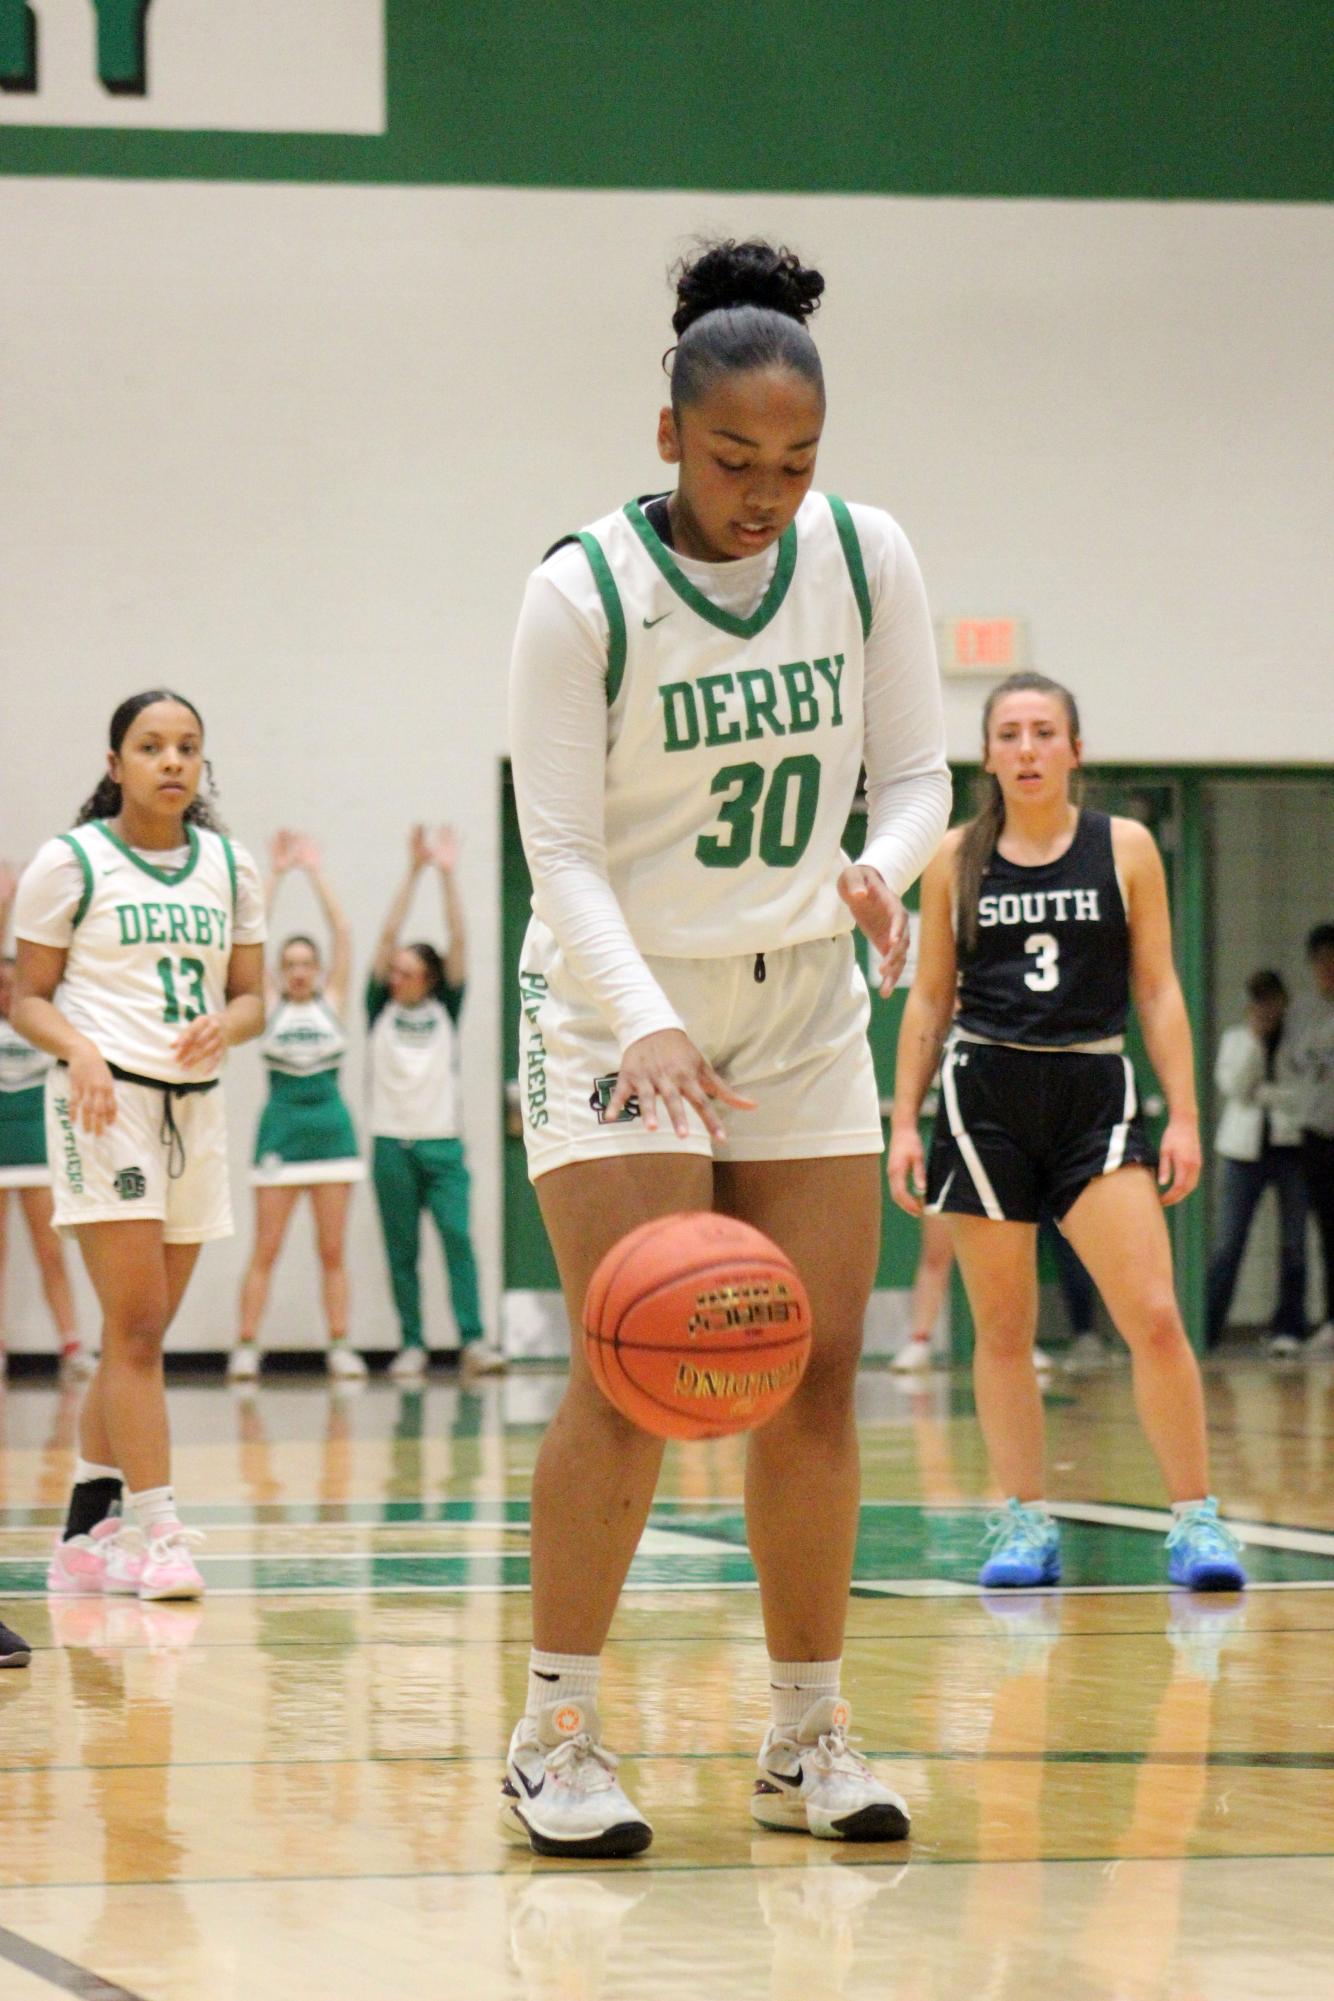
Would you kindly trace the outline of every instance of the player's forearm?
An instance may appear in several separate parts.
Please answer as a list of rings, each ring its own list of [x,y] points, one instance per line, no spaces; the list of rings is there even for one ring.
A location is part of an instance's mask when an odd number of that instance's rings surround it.
[[[944,766],[877,784],[868,781],[868,822],[866,842],[860,860],[864,865],[876,868],[890,889],[902,896],[920,876],[937,851],[948,827],[952,795],[950,774]]]
[[[20,996],[15,1000],[11,1012],[11,1020],[15,1031],[30,1043],[66,1063],[78,1055],[95,1049],[89,1038],[76,1029],[50,1000],[34,995]]]
[[[1179,983],[1175,978],[1150,992],[1135,992],[1136,1008],[1148,1056],[1167,1100],[1169,1117],[1199,1120],[1191,1031]]]
[[[909,993],[901,1023],[895,1062],[895,1089],[892,1121],[895,1128],[915,1127],[925,1095],[938,1066],[951,1015],[950,1000],[926,995],[914,987]]]
[[[229,1047],[235,1047],[260,1035],[265,1025],[265,1003],[259,994],[247,993],[229,999],[220,1017],[224,1039]]]

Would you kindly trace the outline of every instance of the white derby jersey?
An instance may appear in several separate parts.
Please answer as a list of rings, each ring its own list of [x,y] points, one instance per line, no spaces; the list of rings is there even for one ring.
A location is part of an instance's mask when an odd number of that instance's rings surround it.
[[[636,502],[596,522],[577,537],[593,570],[609,626],[605,840],[610,883],[641,952],[671,957],[713,957],[771,950],[848,931],[854,921],[836,891],[843,835],[862,765],[864,646],[872,607],[855,527],[843,502],[811,491],[777,545],[776,565],[764,596],[747,618],[714,605],[685,575]]]
[[[223,1011],[236,903],[236,860],[229,840],[213,831],[187,824],[188,857],[178,868],[161,868],[141,858],[99,820],[56,838],[77,856],[83,883],[58,1002],[69,1023],[88,1036],[104,1059],[134,1073],[169,1083],[206,1081],[211,1073],[201,1066],[186,1068],[177,1061],[173,1046],[187,1024],[203,1014]]]

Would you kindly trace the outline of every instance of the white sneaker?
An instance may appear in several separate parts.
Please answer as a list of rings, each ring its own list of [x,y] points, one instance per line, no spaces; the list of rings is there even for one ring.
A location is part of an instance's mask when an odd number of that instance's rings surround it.
[[[1326,1356],[1334,1352],[1334,1321],[1326,1321],[1308,1339],[1305,1344],[1305,1353],[1309,1355]]]
[[[331,1343],[327,1353],[327,1370],[332,1378],[345,1381],[364,1380],[367,1375],[367,1366],[361,1355],[344,1340]]]
[[[1267,1345],[1267,1352],[1270,1359],[1279,1360],[1291,1359],[1303,1353],[1303,1343],[1289,1333],[1277,1333],[1271,1337]]]
[[[1051,1355],[1040,1347],[1035,1345],[1032,1354],[1034,1370],[1039,1374],[1050,1374],[1053,1364]]]
[[[388,1374],[392,1379],[402,1382],[417,1382],[427,1373],[428,1359],[425,1348],[421,1346],[407,1346],[400,1349],[389,1364]]]
[[[485,1339],[464,1345],[461,1354],[459,1368],[461,1380],[466,1383],[484,1376],[505,1373],[508,1365],[506,1355],[495,1342]]]
[[[60,1362],[61,1373],[72,1381],[85,1381],[96,1371],[99,1359],[97,1351],[76,1338],[65,1345],[61,1349]]]
[[[822,1697],[812,1704],[795,1728],[782,1731],[771,1725],[765,1735],[758,1758],[760,1773],[749,1804],[752,1817],[761,1825],[774,1830],[804,1832],[820,1838],[863,1842],[904,1840],[910,1834],[910,1815],[905,1801],[881,1783],[866,1760],[850,1748],[847,1734],[852,1712],[841,1697]]]
[[[915,1335],[894,1354],[890,1369],[896,1373],[916,1373],[929,1370],[933,1366],[929,1335]]]
[[[614,1779],[619,1760],[600,1743],[600,1721],[592,1703],[565,1700],[545,1707],[536,1718],[521,1717],[511,1738],[501,1800],[500,1824],[507,1834],[527,1840],[536,1854],[551,1856],[623,1858],[640,1853],[650,1845],[653,1830]]]
[[[245,1341],[237,1344],[230,1353],[227,1368],[228,1380],[234,1382],[253,1382],[259,1377],[261,1361],[259,1345],[257,1341]]]

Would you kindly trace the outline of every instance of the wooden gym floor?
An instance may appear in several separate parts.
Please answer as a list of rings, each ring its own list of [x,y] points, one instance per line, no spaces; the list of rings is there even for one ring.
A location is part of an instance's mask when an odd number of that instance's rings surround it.
[[[207,1538],[204,1606],[45,1600],[42,1569],[70,1471],[76,1397],[20,1381],[0,1397],[0,1612],[34,1644],[32,1667],[0,1675],[0,1996],[33,2001],[62,1992],[107,2001],[378,2001],[667,2001],[833,2001],[1242,2001],[1334,1994],[1334,1369],[1237,1364],[1208,1372],[1218,1492],[1248,1530],[1255,1587],[1244,1599],[1197,1599],[1164,1590],[1158,1488],[1134,1421],[1126,1370],[1056,1380],[1049,1395],[1053,1497],[1064,1515],[1067,1589],[983,1599],[974,1587],[984,1466],[965,1382],[941,1376],[909,1388],[870,1370],[861,1383],[866,1498],[846,1656],[858,1738],[911,1801],[917,1833],[910,1847],[847,1848],[753,1830],[745,1807],[764,1710],[764,1654],[739,1508],[740,1446],[675,1448],[608,1652],[603,1703],[607,1732],[657,1833],[648,1856],[619,1868],[542,1863],[501,1840],[493,1813],[504,1742],[522,1697],[527,1646],[527,1481],[560,1378],[533,1372],[467,1395],[442,1378],[421,1391],[281,1378],[245,1395],[210,1382],[172,1388],[178,1487]]]

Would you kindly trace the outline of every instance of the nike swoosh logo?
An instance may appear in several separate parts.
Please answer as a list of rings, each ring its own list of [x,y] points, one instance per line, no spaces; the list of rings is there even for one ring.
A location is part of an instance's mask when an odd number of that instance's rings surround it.
[[[662,622],[665,618],[671,615],[674,608],[670,608],[668,612],[662,614],[652,619],[647,618],[643,619],[643,625],[644,629],[650,629],[658,623]]]
[[[545,1781],[545,1773],[535,1786],[530,1783],[522,1769],[516,1763],[511,1768],[518,1776],[530,1800],[536,1798],[543,1789]]]
[[[803,1768],[799,1762],[793,1774],[780,1774],[767,1767],[765,1776],[783,1791],[794,1788],[800,1790],[804,1776]]]

